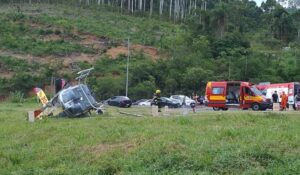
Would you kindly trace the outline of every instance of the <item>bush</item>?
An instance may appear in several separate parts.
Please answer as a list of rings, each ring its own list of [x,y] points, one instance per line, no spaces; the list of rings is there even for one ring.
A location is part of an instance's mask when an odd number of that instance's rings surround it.
[[[25,101],[24,96],[24,94],[20,91],[16,91],[14,92],[10,92],[9,101],[13,103],[23,103]]]

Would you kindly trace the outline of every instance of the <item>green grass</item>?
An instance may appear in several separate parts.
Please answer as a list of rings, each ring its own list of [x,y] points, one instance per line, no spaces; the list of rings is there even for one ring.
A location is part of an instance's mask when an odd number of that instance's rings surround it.
[[[244,112],[205,112],[197,114],[191,114],[185,117],[181,116],[149,117],[150,109],[136,108],[127,109],[107,108],[106,114],[100,117],[96,116],[89,118],[64,119],[48,118],[32,123],[27,122],[25,116],[27,111],[37,108],[36,104],[22,104],[0,103],[0,174],[297,174],[300,170],[300,135],[300,120],[297,113],[268,113]],[[119,114],[119,110],[127,112],[142,114],[146,117],[132,117]]]

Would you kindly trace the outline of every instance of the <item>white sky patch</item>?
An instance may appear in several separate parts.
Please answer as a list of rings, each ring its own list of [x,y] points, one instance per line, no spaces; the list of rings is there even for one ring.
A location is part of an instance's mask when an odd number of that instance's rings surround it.
[[[261,3],[267,1],[265,0],[253,0],[258,4],[256,5],[261,6]]]

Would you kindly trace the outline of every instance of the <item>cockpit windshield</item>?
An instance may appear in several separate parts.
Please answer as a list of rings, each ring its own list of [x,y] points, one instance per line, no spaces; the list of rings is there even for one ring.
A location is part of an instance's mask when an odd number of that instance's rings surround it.
[[[258,96],[262,96],[263,95],[261,91],[260,91],[255,87],[253,86],[250,88],[253,93]]]
[[[75,97],[76,99],[75,95],[72,90],[68,90],[70,91],[67,91],[62,94],[63,102],[66,103],[74,99]]]

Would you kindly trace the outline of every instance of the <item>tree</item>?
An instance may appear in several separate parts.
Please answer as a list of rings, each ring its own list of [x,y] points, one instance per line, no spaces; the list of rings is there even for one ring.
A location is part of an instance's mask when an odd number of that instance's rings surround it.
[[[273,10],[274,10],[277,5],[277,4],[276,0],[267,0],[266,2],[262,2],[261,6],[264,11],[268,13],[269,13]]]
[[[215,29],[217,36],[222,39],[224,37],[226,29],[228,23],[227,19],[228,19],[227,15],[227,11],[226,6],[224,3],[220,3],[213,9],[212,14],[212,21],[211,28]]]
[[[195,67],[187,69],[187,70],[183,76],[183,86],[185,90],[185,92],[189,92],[190,95],[193,92],[199,91],[201,89],[203,90],[207,81],[209,81],[212,76],[213,76],[213,72],[209,70],[206,70],[200,67]]]
[[[274,19],[271,25],[271,29],[273,33],[273,36],[278,39],[283,41],[283,42],[287,43],[293,40],[297,34],[297,28],[296,28],[292,19],[290,15],[286,10],[281,7],[276,7],[272,13]]]

